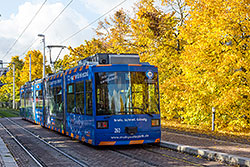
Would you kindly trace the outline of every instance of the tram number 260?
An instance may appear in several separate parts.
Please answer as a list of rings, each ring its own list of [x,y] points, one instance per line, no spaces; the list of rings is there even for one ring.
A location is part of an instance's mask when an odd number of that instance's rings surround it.
[[[114,128],[114,133],[121,133],[121,128]]]

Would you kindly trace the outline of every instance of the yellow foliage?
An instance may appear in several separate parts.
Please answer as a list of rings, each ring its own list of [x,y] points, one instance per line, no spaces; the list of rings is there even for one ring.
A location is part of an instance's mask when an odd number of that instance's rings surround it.
[[[20,74],[21,75],[20,80],[22,84],[29,81],[29,77],[30,61],[29,55],[31,55],[31,78],[32,80],[42,78],[43,76],[43,72],[42,74],[43,68],[43,56],[39,50],[34,50],[32,51],[28,51],[26,55],[25,54],[24,63],[22,70]],[[50,66],[46,66],[45,69],[45,74],[51,73],[51,69]]]
[[[186,80],[192,91],[187,94],[189,99],[186,108],[186,113],[184,116],[185,122],[193,124],[199,124],[199,121],[210,121],[212,107],[216,107],[216,124],[218,128],[226,128],[232,130],[237,130],[250,129],[250,113],[247,107],[250,105],[249,86],[249,66],[250,64],[249,49],[250,44],[248,27],[250,26],[249,17],[249,2],[242,0],[233,0],[229,1],[217,0],[198,0],[188,0],[185,2],[190,6],[189,19],[185,22],[185,26],[180,27],[181,33],[180,39],[187,41],[187,45],[185,46],[185,50],[182,55],[183,63],[183,68]]]
[[[23,61],[21,60],[19,60],[19,56],[14,56],[11,58],[11,62],[8,65],[9,71],[5,74],[7,75],[3,75],[0,77],[0,81],[4,84],[0,89],[0,100],[3,101],[12,101],[13,93],[13,63],[15,63],[15,93],[16,97],[15,100],[17,101],[21,100],[19,98],[19,89],[22,84],[21,79],[20,81],[21,76],[21,72],[23,65]]]

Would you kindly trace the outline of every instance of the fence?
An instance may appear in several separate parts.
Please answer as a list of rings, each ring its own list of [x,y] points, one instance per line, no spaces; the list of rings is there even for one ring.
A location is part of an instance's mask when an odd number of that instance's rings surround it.
[[[0,108],[13,108],[13,102],[0,102]],[[20,102],[15,102],[15,109],[19,109],[20,107]]]

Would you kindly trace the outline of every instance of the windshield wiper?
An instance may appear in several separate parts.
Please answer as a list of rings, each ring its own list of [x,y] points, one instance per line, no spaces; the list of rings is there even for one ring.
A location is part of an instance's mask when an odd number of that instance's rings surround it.
[[[152,117],[154,117],[152,114],[145,111],[143,111],[144,113]]]
[[[143,113],[148,115],[152,117],[155,117],[150,113],[146,112],[143,108],[136,107],[132,107],[129,109],[138,109],[142,111]]]

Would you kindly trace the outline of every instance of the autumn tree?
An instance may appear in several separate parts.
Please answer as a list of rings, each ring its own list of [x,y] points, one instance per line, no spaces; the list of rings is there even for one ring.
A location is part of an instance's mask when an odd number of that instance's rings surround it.
[[[89,41],[85,40],[85,44],[81,44],[79,47],[73,48],[70,46],[69,45],[70,55],[65,55],[63,59],[62,60],[60,59],[56,62],[55,63],[55,67],[56,71],[69,69],[78,65],[78,61],[83,59],[94,54],[99,53],[106,53],[107,51],[106,45],[101,40],[93,38],[93,39]]]
[[[132,34],[131,25],[131,20],[127,13],[122,9],[116,11],[113,16],[111,16],[109,20],[107,19],[104,20],[99,22],[99,25],[96,30],[96,33],[98,37],[103,43],[106,47],[108,52],[113,53],[135,53],[136,51],[133,46]]]
[[[100,21],[98,26],[95,31],[98,38],[94,38],[90,40],[89,41],[85,40],[85,43],[75,48],[70,47],[69,45],[70,55],[65,55],[63,59],[62,60],[58,60],[55,64],[55,69],[56,67],[57,71],[61,70],[64,70],[77,66],[78,61],[94,54],[99,53],[134,53],[134,52],[131,46],[131,33],[129,29],[130,29],[130,19],[126,13],[122,10],[118,10],[120,11],[115,12],[114,16],[110,17],[110,20],[105,19],[104,21]]]
[[[161,98],[161,115],[168,119],[180,118],[183,111],[183,107],[186,105],[183,102],[183,93],[186,88],[183,82],[183,78],[182,71],[180,64],[181,60],[180,55],[182,52],[182,42],[180,42],[178,37],[179,33],[177,28],[180,23],[180,19],[176,17],[174,11],[166,12],[155,6],[155,1],[151,0],[150,1],[142,0],[137,5],[136,12],[136,16],[132,19],[131,24],[133,36],[134,44],[140,55],[142,61],[150,62],[150,63],[159,67],[159,75]]]
[[[22,84],[20,80],[21,76],[20,74],[24,64],[22,60],[19,59],[19,56],[15,56],[11,58],[11,61],[8,65],[9,71],[5,74],[7,75],[2,75],[0,78],[1,82],[4,84],[0,89],[0,101],[4,101],[6,102],[11,100],[12,102],[13,92],[13,65],[15,62],[15,93],[16,97],[15,100],[17,101],[21,100],[19,98],[19,89]]]
[[[250,3],[246,0],[232,0],[228,1],[220,0],[187,0],[187,5],[190,5],[189,17],[185,24],[181,29],[181,38],[187,42],[184,52],[182,56],[183,60],[183,66],[185,77],[190,90],[186,93],[186,98],[187,104],[185,109],[186,113],[184,114],[185,122],[193,124],[199,124],[203,123],[209,125],[211,118],[211,108],[215,106],[217,110],[216,115],[218,128],[226,128],[230,130],[237,130],[250,129],[250,116],[249,112],[250,98],[249,90],[250,72],[250,55],[249,57],[250,36],[249,29],[250,25],[249,14]]]
[[[26,55],[25,56],[24,61],[24,65],[20,74],[21,77],[20,80],[23,85],[24,83],[29,81],[29,75],[30,63],[30,59],[29,55],[31,55],[31,76],[32,80],[42,78],[43,76],[43,72],[42,74],[43,68],[43,56],[39,50],[34,50],[32,51],[28,51]],[[51,73],[51,67],[46,65],[45,70],[45,74]]]

